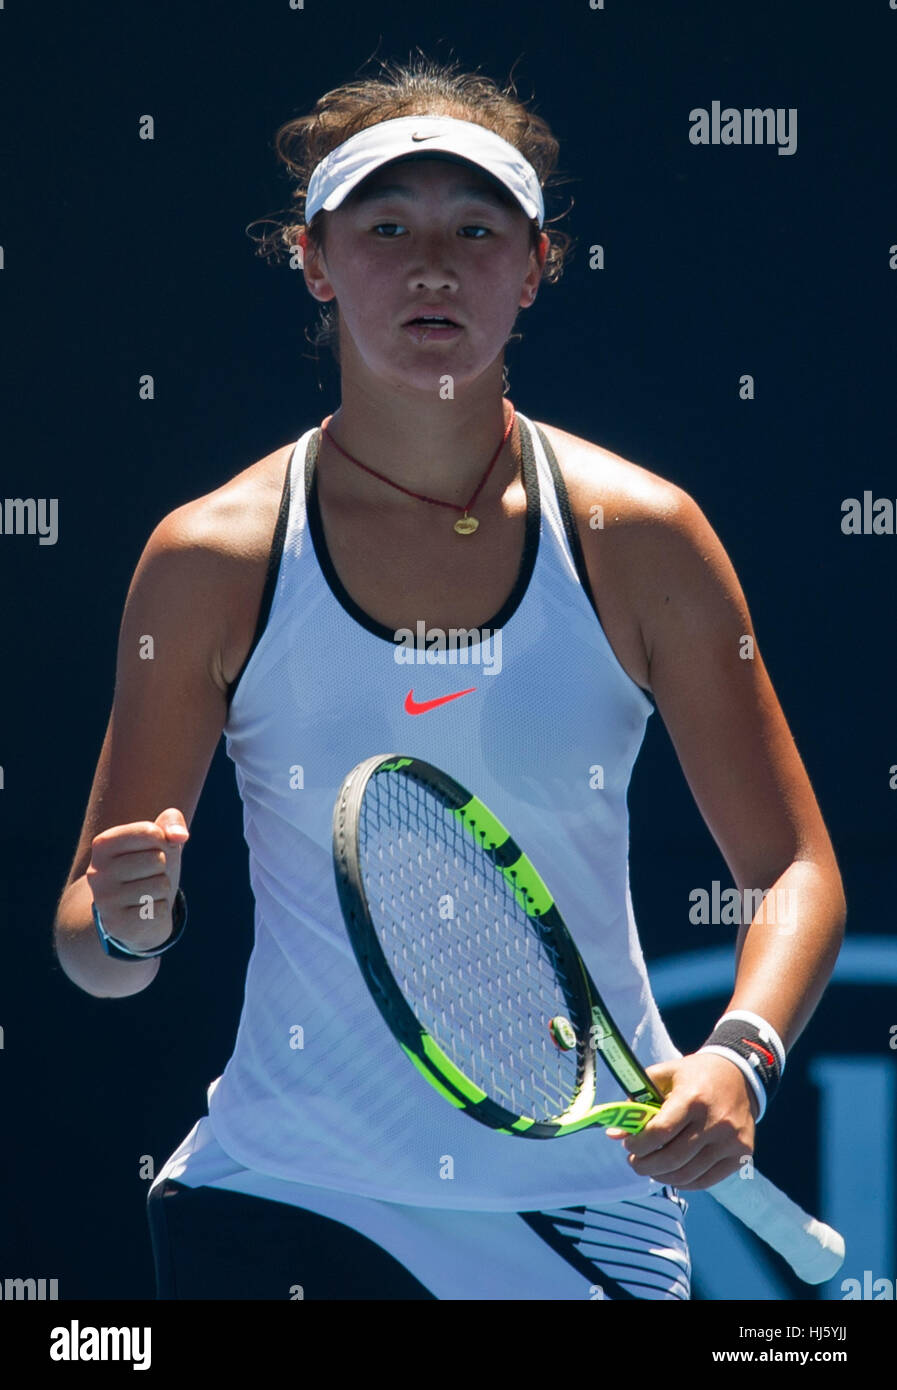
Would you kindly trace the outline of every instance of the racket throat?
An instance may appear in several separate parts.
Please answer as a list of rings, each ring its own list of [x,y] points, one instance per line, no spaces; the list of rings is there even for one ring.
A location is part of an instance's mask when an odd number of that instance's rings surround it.
[[[644,1104],[661,1105],[664,1098],[660,1091],[654,1086],[606,1013],[598,1006],[593,1006],[591,1012],[592,1021],[590,1033],[590,1043],[593,1050],[601,1055],[631,1100]]]

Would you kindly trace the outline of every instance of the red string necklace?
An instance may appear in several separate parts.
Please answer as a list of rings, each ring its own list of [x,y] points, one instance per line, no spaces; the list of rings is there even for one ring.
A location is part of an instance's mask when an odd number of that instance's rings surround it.
[[[409,496],[432,504],[451,508],[462,512],[462,516],[454,522],[454,530],[461,535],[471,534],[478,529],[479,523],[476,517],[469,515],[469,510],[475,501],[487,480],[497,459],[511,432],[515,417],[515,409],[509,399],[510,416],[501,441],[478,485],[468,503],[464,506],[419,494],[396,483],[352,456],[339,445],[327,427],[333,417],[332,413],[323,420],[320,428],[334,446],[349,460],[368,473]]]

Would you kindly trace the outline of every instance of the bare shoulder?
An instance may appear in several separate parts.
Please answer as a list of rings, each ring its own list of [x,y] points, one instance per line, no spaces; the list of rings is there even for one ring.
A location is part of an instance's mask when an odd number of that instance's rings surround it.
[[[209,648],[210,674],[223,691],[239,670],[254,633],[287,467],[294,444],[287,444],[260,459],[217,488],[172,510],[157,524],[146,545],[133,582],[155,575],[160,586],[188,595],[197,630],[197,639]]]
[[[582,546],[583,556],[602,623],[624,669],[645,689],[651,690],[650,669],[652,649],[673,603],[693,603],[704,574],[713,574],[717,583],[734,595],[738,585],[723,547],[696,500],[682,488],[658,474],[603,447],[558,428],[540,423],[555,450]]]
[[[588,523],[596,505],[602,509],[602,526],[593,525],[593,530],[627,527],[670,525],[692,500],[684,490],[658,474],[603,447],[559,428],[539,423],[555,449],[574,512]]]
[[[163,518],[153,533],[158,545],[195,553],[198,558],[217,559],[223,562],[251,559],[264,550],[266,554],[281,497],[287,464],[293,445],[286,445],[257,461],[217,488],[174,509]]]

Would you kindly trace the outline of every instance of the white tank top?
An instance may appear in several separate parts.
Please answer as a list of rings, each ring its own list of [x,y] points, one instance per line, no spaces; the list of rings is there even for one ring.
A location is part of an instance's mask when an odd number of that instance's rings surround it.
[[[653,704],[621,667],[598,620],[562,476],[546,435],[518,412],[527,507],[523,553],[514,589],[471,648],[433,650],[425,636],[397,643],[395,633],[369,617],[345,591],[326,552],[314,468],[321,436],[318,426],[306,432],[292,449],[253,646],[232,688],[225,737],[243,804],[255,912],[255,933],[235,1049],[209,1100],[209,1119],[220,1146],[240,1164],[272,1176],[413,1205],[481,1210],[523,1210],[615,1200],[652,1190],[657,1184],[633,1173],[619,1144],[590,1129],[552,1143],[496,1134],[445,1102],[408,1062],[369,995],[352,952],[338,903],[331,857],[332,812],[339,786],[352,766],[373,754],[403,753],[433,762],[486,802],[541,871],[620,1029],[645,1064],[678,1056],[652,997],[635,925],[629,888],[627,787]],[[405,710],[410,690],[414,707],[463,689],[470,692],[417,714]],[[621,1095],[608,1072],[601,1099]]]

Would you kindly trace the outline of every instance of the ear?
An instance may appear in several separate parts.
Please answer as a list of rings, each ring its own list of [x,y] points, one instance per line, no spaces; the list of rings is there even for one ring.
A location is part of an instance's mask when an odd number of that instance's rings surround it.
[[[327,303],[335,298],[335,292],[328,278],[324,253],[304,230],[297,239],[303,250],[303,272],[308,290],[318,302]]]
[[[521,291],[521,307],[530,307],[536,298],[541,281],[545,262],[550,246],[550,239],[547,233],[541,232],[537,247],[530,254],[530,266]]]

